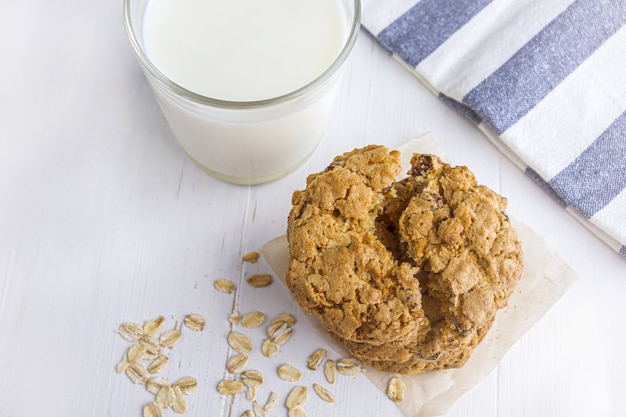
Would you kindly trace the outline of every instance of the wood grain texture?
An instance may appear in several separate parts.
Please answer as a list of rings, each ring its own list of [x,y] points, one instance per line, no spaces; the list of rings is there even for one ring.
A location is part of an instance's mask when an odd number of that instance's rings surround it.
[[[230,352],[225,339],[231,328],[228,315],[234,307],[242,312],[260,310],[272,317],[286,310],[298,318],[296,333],[273,362],[255,353],[250,363],[267,376],[257,395],[262,403],[272,389],[285,398],[289,386],[277,378],[274,368],[285,360],[304,370],[307,356],[321,343],[282,285],[253,289],[244,282],[249,273],[267,272],[265,263],[241,264],[240,257],[284,232],[292,191],[303,187],[308,173],[323,169],[334,155],[373,142],[395,147],[424,131],[431,131],[453,163],[469,165],[480,181],[508,197],[511,214],[544,236],[579,275],[579,281],[545,318],[513,347],[497,370],[459,400],[449,412],[448,417],[607,416],[626,416],[626,366],[621,348],[626,344],[625,261],[605,247],[494,149],[471,124],[445,106],[363,32],[357,42],[325,140],[313,157],[292,175],[273,183],[252,187],[227,185],[204,174],[180,152],[133,57],[123,30],[120,2],[0,2],[0,49],[4,57],[0,72],[0,383],[0,415],[10,417],[46,415],[81,416],[140,416],[142,408],[153,396],[114,371],[128,344],[114,332],[122,321],[139,322],[164,314],[169,326],[189,313],[200,313],[208,320],[204,332],[184,331],[183,341],[171,351],[170,365],[164,374],[174,380],[187,374],[198,378],[199,390],[188,396],[190,416],[238,417],[249,404],[241,397],[221,397],[214,387],[226,375],[224,367]],[[400,416],[394,405],[361,376],[349,381],[341,378],[331,388],[338,401],[332,406],[312,396],[306,408],[310,416]],[[239,288],[232,296],[214,291],[213,280],[228,277]],[[305,373],[306,383],[323,382],[322,374]],[[258,345],[263,338],[263,328],[248,331]]]

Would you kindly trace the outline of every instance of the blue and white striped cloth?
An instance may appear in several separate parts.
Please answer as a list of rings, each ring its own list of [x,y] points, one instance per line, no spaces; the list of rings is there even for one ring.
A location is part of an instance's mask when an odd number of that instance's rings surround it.
[[[363,27],[372,34],[439,97],[474,122],[498,148],[559,201],[563,207],[615,250],[626,257],[626,0],[363,0]]]

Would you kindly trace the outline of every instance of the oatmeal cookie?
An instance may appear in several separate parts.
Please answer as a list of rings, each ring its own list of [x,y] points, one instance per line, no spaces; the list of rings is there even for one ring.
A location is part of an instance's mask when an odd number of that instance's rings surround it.
[[[462,366],[492,325],[496,312],[505,305],[521,275],[522,267],[522,248],[505,212],[507,200],[486,187],[478,184],[467,167],[452,167],[433,155],[415,154],[407,177],[399,181],[394,180],[401,171],[398,151],[389,151],[383,146],[371,145],[336,157],[325,171],[308,176],[306,189],[293,194],[287,233],[290,251],[290,263],[286,281],[288,287],[301,307],[317,316],[326,330],[344,345],[352,355],[379,370],[407,374]]]

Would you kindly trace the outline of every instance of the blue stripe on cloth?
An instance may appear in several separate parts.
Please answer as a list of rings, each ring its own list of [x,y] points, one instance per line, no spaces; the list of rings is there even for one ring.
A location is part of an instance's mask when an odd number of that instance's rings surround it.
[[[531,167],[526,167],[525,174],[530,178],[537,184],[553,198],[558,204],[564,208],[566,208],[568,205],[548,182],[547,182],[535,171]]]
[[[447,96],[442,93],[439,93],[438,96],[440,100],[449,106],[468,119],[472,123],[477,126],[483,121],[480,118],[472,109],[465,105]]]
[[[626,188],[626,110],[577,158],[569,165],[556,175],[549,183],[563,199],[583,215],[589,218],[602,209]]]
[[[626,257],[626,246],[622,246],[620,249],[620,252],[619,252],[621,255]]]
[[[379,33],[378,38],[381,44],[393,52],[409,65],[415,67],[443,43],[453,34],[493,0],[421,0],[401,16]]]
[[[462,101],[477,112],[483,119],[490,124],[497,134],[501,134],[520,119],[539,102],[626,22],[626,0],[577,0],[545,27],[498,69],[468,93]]]

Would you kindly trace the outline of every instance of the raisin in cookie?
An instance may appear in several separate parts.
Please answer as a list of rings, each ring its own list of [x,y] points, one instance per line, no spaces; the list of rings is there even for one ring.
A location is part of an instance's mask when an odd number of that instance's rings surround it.
[[[290,263],[286,281],[288,287],[301,307],[317,316],[326,330],[354,356],[379,370],[407,374],[462,366],[492,325],[496,312],[505,305],[521,275],[523,261],[521,244],[505,213],[507,200],[486,187],[478,185],[474,176],[466,167],[452,167],[433,155],[413,154],[409,176],[399,182],[395,180],[401,169],[398,152],[375,144],[337,156],[326,170],[308,177],[306,189],[293,194],[287,233],[290,251]]]

